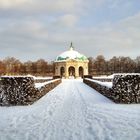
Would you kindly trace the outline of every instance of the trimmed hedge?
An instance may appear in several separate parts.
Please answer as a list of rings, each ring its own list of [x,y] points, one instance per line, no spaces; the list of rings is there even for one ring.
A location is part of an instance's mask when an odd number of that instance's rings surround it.
[[[100,84],[93,81],[87,80],[89,79],[84,79],[83,82],[89,86],[97,91],[108,98],[115,102],[116,101],[114,97],[115,97],[115,96],[114,92],[112,88],[109,88],[105,86],[101,85]]]
[[[51,82],[50,80],[50,82],[39,89],[40,93],[38,97],[39,98],[40,98],[50,91],[51,90],[53,89],[62,82],[61,79],[56,80]]]
[[[41,83],[53,80],[51,79],[35,79],[35,81],[34,79],[35,83]]]
[[[111,88],[109,88],[93,81],[87,80],[89,79],[84,79],[84,83],[85,83],[99,92],[113,101],[117,103],[129,104],[134,103],[140,103],[140,75],[138,74],[117,74],[119,75],[115,75],[113,81],[113,87]]]
[[[31,77],[1,77],[0,84],[0,105],[25,105],[30,104],[31,101],[34,96],[36,96],[39,92],[38,90],[34,88],[34,79]]]
[[[5,106],[22,105],[27,105],[32,104],[47,93],[48,92],[58,85],[61,81],[62,80],[59,80],[50,84],[46,85],[39,90],[40,89],[35,88],[35,83],[33,77],[24,77],[20,76],[22,77],[1,77],[0,80],[0,106]]]
[[[84,78],[88,78],[92,79],[92,75],[84,75]]]
[[[120,75],[115,75],[113,81],[113,87],[112,87],[117,97],[117,101],[120,103],[128,103],[126,104],[135,103],[140,103],[140,75],[138,74],[118,74]]]
[[[56,75],[52,77],[54,78],[52,79],[57,79],[62,78],[62,77],[58,75],[59,76]]]
[[[112,82],[113,80],[113,78],[92,78],[93,80],[97,80],[103,82]]]

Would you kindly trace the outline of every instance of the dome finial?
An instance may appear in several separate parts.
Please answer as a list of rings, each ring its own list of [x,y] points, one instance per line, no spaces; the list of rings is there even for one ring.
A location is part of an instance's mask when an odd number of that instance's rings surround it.
[[[70,49],[71,51],[74,50],[73,43],[71,41]]]

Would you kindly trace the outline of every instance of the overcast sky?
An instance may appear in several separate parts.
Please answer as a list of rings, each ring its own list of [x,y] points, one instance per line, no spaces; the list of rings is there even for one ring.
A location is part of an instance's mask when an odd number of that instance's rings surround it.
[[[107,59],[113,56],[129,56],[134,58],[140,54],[140,0],[0,0],[0,59],[3,59],[8,56],[13,56],[23,61],[32,60],[34,61],[41,58],[45,59],[48,61],[53,61],[58,54],[69,49],[70,43],[72,41],[76,50],[84,54],[88,57],[90,56],[95,57],[100,54],[104,55]]]

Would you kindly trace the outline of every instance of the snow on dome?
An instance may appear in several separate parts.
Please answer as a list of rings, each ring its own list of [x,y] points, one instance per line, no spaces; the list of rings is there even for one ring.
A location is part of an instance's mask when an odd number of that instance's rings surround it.
[[[57,55],[56,61],[64,61],[72,59],[75,60],[83,61],[87,61],[88,60],[86,56],[74,50],[73,45],[72,47],[72,42],[69,50],[62,53],[58,56]]]

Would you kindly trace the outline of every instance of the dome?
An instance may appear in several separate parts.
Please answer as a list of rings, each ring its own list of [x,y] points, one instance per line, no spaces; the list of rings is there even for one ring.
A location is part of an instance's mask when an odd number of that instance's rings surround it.
[[[56,61],[65,61],[73,59],[73,60],[82,61],[87,61],[88,60],[86,56],[74,50],[73,45],[72,47],[72,42],[69,50],[62,53],[58,56],[57,55]]]

